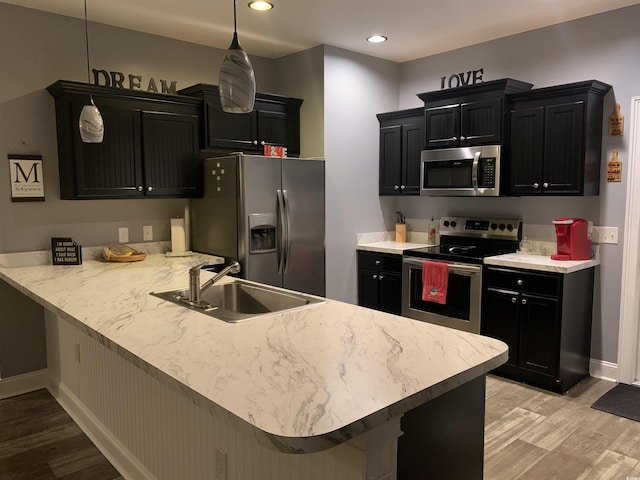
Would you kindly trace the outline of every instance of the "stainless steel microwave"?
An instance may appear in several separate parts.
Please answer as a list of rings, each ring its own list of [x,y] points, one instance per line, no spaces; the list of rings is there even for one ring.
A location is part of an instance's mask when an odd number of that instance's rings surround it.
[[[500,152],[501,148],[498,144],[485,146],[427,150],[421,151],[421,177],[420,194],[432,196],[500,196]]]

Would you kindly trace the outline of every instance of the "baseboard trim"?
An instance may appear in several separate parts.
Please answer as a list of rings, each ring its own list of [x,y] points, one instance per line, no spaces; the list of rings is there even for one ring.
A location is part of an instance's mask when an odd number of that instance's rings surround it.
[[[27,393],[41,389],[46,388],[47,384],[47,370],[45,369],[9,377],[0,380],[0,400],[11,397]]]
[[[591,359],[589,367],[590,373],[591,376],[600,379],[614,382],[618,382],[618,365],[615,363],[599,360]]]
[[[46,386],[50,393],[113,466],[117,469],[121,476],[127,480],[157,480],[155,476],[144,467],[128,450],[74,394],[63,384]]]

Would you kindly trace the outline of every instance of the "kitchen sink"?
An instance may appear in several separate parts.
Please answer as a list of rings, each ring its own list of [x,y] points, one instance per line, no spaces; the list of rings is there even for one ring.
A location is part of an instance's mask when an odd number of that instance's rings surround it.
[[[151,295],[228,322],[235,323],[251,319],[264,314],[286,311],[325,302],[322,298],[254,283],[234,278],[232,282],[216,284],[205,289],[201,293],[199,302],[193,302],[189,300],[189,289],[183,289],[155,292],[151,292]]]

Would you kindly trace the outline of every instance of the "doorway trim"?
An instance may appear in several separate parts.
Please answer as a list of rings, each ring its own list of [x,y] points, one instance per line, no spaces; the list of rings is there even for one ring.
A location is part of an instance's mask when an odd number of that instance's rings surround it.
[[[621,301],[618,347],[618,381],[626,384],[640,383],[636,377],[638,366],[638,342],[640,306],[639,298],[640,260],[640,169],[639,164],[640,160],[640,97],[631,97],[631,116],[628,170],[624,232]]]

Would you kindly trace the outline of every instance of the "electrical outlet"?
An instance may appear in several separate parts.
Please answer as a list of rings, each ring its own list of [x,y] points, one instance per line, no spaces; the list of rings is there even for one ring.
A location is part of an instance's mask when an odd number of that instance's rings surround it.
[[[596,231],[597,235],[594,235],[594,241],[601,244],[618,244],[618,227],[612,227],[598,226],[593,228]]]
[[[118,239],[119,243],[125,243],[129,242],[129,231],[127,227],[119,227],[118,230]]]
[[[153,239],[153,228],[150,224],[149,226],[143,226],[143,240],[146,241],[152,241]]]

